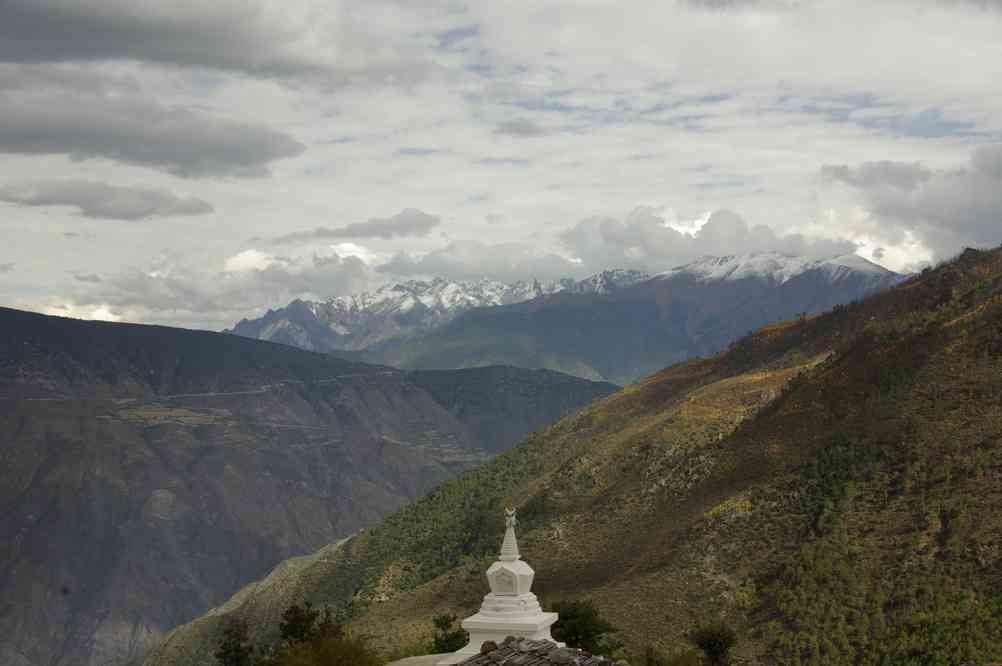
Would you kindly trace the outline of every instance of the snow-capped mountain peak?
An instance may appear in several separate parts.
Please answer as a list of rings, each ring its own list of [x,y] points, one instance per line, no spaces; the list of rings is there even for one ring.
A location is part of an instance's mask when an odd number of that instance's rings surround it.
[[[733,255],[717,257],[708,256],[658,275],[664,278],[685,275],[691,276],[702,282],[731,281],[752,278],[766,279],[779,285],[809,271],[822,270],[832,282],[851,274],[862,274],[876,278],[892,277],[896,274],[855,254],[849,254],[820,260],[771,252],[743,255]]]
[[[241,335],[286,343],[317,351],[348,351],[371,350],[427,333],[448,324],[470,310],[520,303],[558,292],[610,295],[649,280],[681,278],[705,283],[754,279],[764,280],[778,287],[810,271],[831,286],[851,279],[850,285],[862,279],[866,289],[884,288],[904,278],[853,254],[820,260],[770,253],[702,258],[653,277],[639,270],[620,269],[606,270],[579,281],[568,279],[542,283],[536,279],[507,283],[485,278],[470,280],[451,280],[439,277],[425,280],[410,280],[384,285],[371,291],[320,301],[295,301],[286,307],[270,311],[259,319],[241,321],[233,330]]]
[[[517,303],[562,290],[574,283],[569,280],[541,283],[537,280],[506,283],[486,278],[458,281],[438,277],[425,280],[410,280],[387,284],[373,290],[321,301],[295,301],[286,307],[270,311],[258,319],[241,321],[233,330],[237,334],[291,344],[315,351],[356,351],[421,334],[448,323],[461,314],[472,309]]]
[[[649,279],[651,275],[642,271],[627,269],[610,269],[593,275],[568,286],[567,291],[574,293],[585,293],[608,294]]]
[[[858,273],[881,277],[900,275],[887,269],[856,254],[846,254],[817,262],[817,267],[826,270],[833,279],[838,279],[851,273]]]
[[[563,289],[560,282],[541,284],[535,280],[531,282],[521,281],[509,284],[485,278],[465,281],[453,281],[442,278],[434,278],[429,280],[413,280],[385,285],[373,291],[330,299],[323,304],[330,311],[338,311],[346,314],[357,313],[364,311],[385,313],[410,311],[418,307],[443,313],[478,307],[488,307],[518,302]]]

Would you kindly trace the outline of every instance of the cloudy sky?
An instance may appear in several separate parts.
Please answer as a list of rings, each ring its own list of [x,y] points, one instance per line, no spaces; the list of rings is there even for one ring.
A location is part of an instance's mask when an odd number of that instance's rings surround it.
[[[948,257],[964,247],[1002,243],[1002,6],[998,0],[692,0],[679,2],[319,0],[0,0],[0,304],[58,314],[220,328],[299,296],[328,297],[414,276],[515,279],[581,276],[613,266],[663,271],[701,255],[773,250],[821,256],[854,251],[894,269],[907,270]]]

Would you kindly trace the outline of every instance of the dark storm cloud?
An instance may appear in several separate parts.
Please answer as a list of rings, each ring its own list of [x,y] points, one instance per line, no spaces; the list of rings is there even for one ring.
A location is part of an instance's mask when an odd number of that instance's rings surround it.
[[[522,137],[532,137],[545,135],[548,131],[531,120],[525,119],[515,119],[500,123],[494,130],[495,134]]]
[[[438,149],[415,147],[404,147],[397,149],[393,154],[398,157],[424,157],[441,153],[444,152]]]
[[[851,168],[845,165],[826,165],[822,167],[822,177],[828,180],[839,181],[856,187],[871,188],[886,186],[902,190],[913,190],[920,184],[930,179],[932,174],[928,169],[917,163],[904,163],[885,161],[865,163],[856,168]]]
[[[0,264],[0,274],[8,273],[13,271],[16,265],[16,264],[11,262],[9,263],[4,263]]]
[[[684,234],[666,225],[664,219],[650,209],[638,208],[621,220],[607,217],[588,218],[560,234],[559,238],[566,248],[593,272],[610,267],[632,268],[652,272],[661,272],[706,255],[746,254],[756,252],[779,252],[784,254],[822,258],[855,252],[856,246],[850,242],[833,240],[809,240],[798,234],[780,236],[767,226],[750,226],[737,214],[724,210],[715,212],[696,234]]]
[[[215,1],[198,6],[192,3],[152,2],[141,0],[0,0],[0,61],[28,63],[126,59],[187,66],[200,66],[267,75],[289,75],[318,71],[320,66],[306,58],[283,50],[283,46],[297,38],[295,32],[266,19],[260,8],[250,3]]]
[[[365,222],[355,223],[337,228],[327,228],[321,227],[308,231],[296,232],[275,238],[272,242],[276,244],[302,243],[316,241],[373,238],[388,240],[394,238],[417,237],[426,237],[441,221],[440,217],[428,214],[416,209],[408,208],[389,218],[372,218]]]
[[[91,66],[70,64],[45,64],[21,65],[0,63],[0,92],[46,89],[55,89],[80,93],[97,94],[107,94],[138,93],[141,88],[139,81],[133,76],[100,71]]]
[[[220,176],[253,177],[267,175],[268,162],[301,154],[305,147],[290,136],[267,127],[226,120],[189,109],[165,106],[146,100],[127,97],[90,94],[71,94],[56,90],[39,90],[22,93],[0,94],[0,152],[19,154],[68,154],[74,159],[102,158],[159,169],[181,177]]]
[[[103,280],[99,275],[95,274],[84,274],[74,273],[73,275],[74,279],[80,282],[92,284],[98,284],[103,282]]]
[[[451,49],[463,43],[478,37],[480,33],[480,27],[476,25],[469,25],[444,31],[436,35],[439,43],[439,48],[446,49]]]
[[[716,10],[723,11],[761,8],[774,10],[779,9],[793,9],[808,4],[812,0],[685,0],[685,4],[698,9]]]
[[[760,3],[756,0],[686,0],[686,4],[695,8],[723,10],[750,7],[756,6]]]
[[[967,245],[998,244],[1002,237],[1002,145],[979,147],[973,152],[968,164],[960,168],[932,170],[919,165],[887,162],[861,164],[857,167],[827,165],[820,170],[823,178],[848,185],[860,196],[863,206],[876,217],[887,232],[911,232],[917,235],[942,258]]]
[[[474,163],[479,165],[488,166],[513,167],[517,167],[519,168],[529,166],[531,162],[527,159],[515,158],[484,158],[475,160]]]
[[[212,0],[208,2],[162,2],[155,0],[0,0],[0,62],[26,64],[134,61],[186,68],[207,68],[281,80],[306,79],[322,85],[339,87],[360,82],[406,84],[425,78],[435,65],[403,39],[389,39],[386,31],[396,13],[405,9],[393,0],[384,4],[371,0],[356,7],[335,7],[331,12],[303,11],[262,0]]]
[[[91,218],[125,220],[133,221],[157,217],[202,215],[213,212],[213,207],[206,201],[196,198],[184,198],[162,189],[114,186],[96,182],[76,180],[44,181],[4,186],[0,186],[0,200],[27,206],[69,206],[77,208],[82,216]]]

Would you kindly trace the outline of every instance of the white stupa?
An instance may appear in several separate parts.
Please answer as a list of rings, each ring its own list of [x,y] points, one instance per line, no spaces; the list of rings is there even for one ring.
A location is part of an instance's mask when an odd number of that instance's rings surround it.
[[[543,612],[536,596],[531,591],[535,571],[525,562],[521,560],[514,528],[517,524],[515,509],[506,509],[506,529],[499,559],[491,565],[486,573],[491,591],[484,598],[480,611],[462,622],[462,627],[470,633],[469,643],[463,648],[437,662],[438,666],[455,664],[479,653],[483,642],[492,641],[501,644],[507,636],[513,636],[535,640],[553,640],[549,630],[558,618],[558,613]]]

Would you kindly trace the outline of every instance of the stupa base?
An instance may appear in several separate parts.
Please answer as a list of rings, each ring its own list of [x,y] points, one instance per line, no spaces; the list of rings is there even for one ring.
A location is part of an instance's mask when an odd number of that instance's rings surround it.
[[[551,626],[558,620],[558,614],[543,612],[523,617],[503,618],[478,613],[463,621],[462,625],[470,634],[469,643],[463,648],[437,662],[437,666],[447,666],[458,663],[480,653],[482,644],[487,641],[492,641],[500,645],[509,635],[534,640],[553,640],[550,631]],[[562,648],[563,644],[558,643]]]

